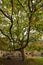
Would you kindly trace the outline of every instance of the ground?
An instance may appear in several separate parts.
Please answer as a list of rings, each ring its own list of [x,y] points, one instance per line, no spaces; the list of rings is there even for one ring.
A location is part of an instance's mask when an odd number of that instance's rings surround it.
[[[43,65],[43,58],[39,57],[29,57],[23,61],[19,59],[13,59],[15,58],[11,59],[2,59],[1,57],[0,61],[0,65]]]

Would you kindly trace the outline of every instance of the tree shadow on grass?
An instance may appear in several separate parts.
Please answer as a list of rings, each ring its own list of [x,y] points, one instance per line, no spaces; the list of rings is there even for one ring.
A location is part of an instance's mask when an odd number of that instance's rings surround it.
[[[43,65],[43,62],[41,62],[37,59],[30,58],[26,59],[23,61],[20,59],[16,59],[12,58],[14,59],[1,59],[0,61],[0,65]]]

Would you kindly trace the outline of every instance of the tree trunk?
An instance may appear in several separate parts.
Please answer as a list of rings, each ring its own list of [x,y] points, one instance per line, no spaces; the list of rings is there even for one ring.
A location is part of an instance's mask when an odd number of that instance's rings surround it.
[[[20,49],[22,50],[20,51],[22,55],[22,61],[24,61],[25,60],[24,49]]]

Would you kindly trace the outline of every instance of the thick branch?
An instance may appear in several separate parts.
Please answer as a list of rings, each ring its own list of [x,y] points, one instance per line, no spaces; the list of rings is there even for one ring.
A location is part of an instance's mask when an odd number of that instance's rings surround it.
[[[4,31],[0,29],[0,32],[11,41],[10,37],[6,34],[3,32]]]
[[[30,2],[32,1],[28,0],[28,7],[30,13],[31,11]]]
[[[21,2],[18,0],[19,4],[22,6],[23,10],[27,13],[27,12]]]
[[[13,17],[12,19],[13,13],[13,0],[11,0],[12,11],[11,14],[11,24],[9,30],[11,39],[13,43],[15,42],[13,37],[12,36],[12,30],[11,32],[13,25]]]
[[[13,24],[13,22],[11,22],[11,25],[9,29],[10,36],[13,43],[14,43],[14,40],[12,36],[12,31],[11,31]],[[12,19],[12,21],[13,21],[13,20]]]
[[[0,12],[2,12],[2,14],[6,17],[11,20],[11,17],[4,13],[5,12],[1,9],[0,8]]]
[[[13,14],[13,0],[11,0],[11,5],[12,9],[11,18]]]

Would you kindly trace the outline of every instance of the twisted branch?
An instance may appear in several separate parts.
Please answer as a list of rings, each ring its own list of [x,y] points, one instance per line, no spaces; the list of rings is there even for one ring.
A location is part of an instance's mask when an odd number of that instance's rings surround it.
[[[12,19],[13,13],[13,0],[11,0],[12,11],[11,16],[11,24],[9,30],[11,39],[13,43],[15,42],[13,37],[12,36],[12,31],[11,30],[13,26],[13,17]]]

